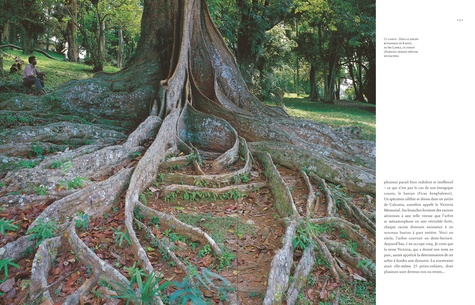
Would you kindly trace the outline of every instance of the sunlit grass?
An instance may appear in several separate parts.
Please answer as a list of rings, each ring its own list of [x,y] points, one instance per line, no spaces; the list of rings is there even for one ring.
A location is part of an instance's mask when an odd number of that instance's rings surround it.
[[[359,102],[352,102],[350,103],[337,101],[336,104],[327,104],[309,100],[307,96],[300,95],[298,98],[296,94],[286,94],[284,97],[284,103],[285,109],[291,116],[313,121],[328,125],[334,128],[347,127],[359,127],[361,130],[361,134],[364,139],[375,140],[376,136],[376,123],[375,106],[370,104]]]
[[[83,64],[64,61],[64,56],[49,51],[50,55],[58,60],[53,60],[38,52],[34,52],[33,54],[37,59],[37,69],[40,71],[45,72],[48,78],[45,81],[45,88],[49,91],[55,90],[68,81],[74,79],[85,79],[93,76],[92,66],[88,66]],[[16,57],[20,58],[25,62],[22,68],[24,68],[28,63],[28,59],[29,55],[22,54],[20,50],[3,50],[6,54],[4,57],[4,70],[8,72]],[[118,68],[110,66],[104,66],[104,72],[112,73],[120,70]],[[21,73],[13,75],[7,75],[8,80],[17,80],[21,83]]]

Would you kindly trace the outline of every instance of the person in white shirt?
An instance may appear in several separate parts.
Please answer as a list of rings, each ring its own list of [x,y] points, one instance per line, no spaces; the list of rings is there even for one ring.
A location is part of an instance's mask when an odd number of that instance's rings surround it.
[[[40,94],[45,94],[44,85],[44,79],[47,75],[43,72],[39,72],[36,67],[37,61],[35,56],[30,56],[28,59],[29,63],[25,68],[23,72],[22,79],[23,77],[23,85],[26,87],[30,87],[34,84],[38,90],[39,95]]]

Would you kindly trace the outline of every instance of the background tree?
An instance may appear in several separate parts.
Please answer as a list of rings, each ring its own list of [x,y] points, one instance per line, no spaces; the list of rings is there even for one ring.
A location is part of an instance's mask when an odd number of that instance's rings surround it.
[[[374,63],[375,53],[374,47],[375,31],[374,3],[367,1],[314,0],[310,1],[296,1],[296,16],[300,21],[300,30],[297,39],[299,46],[296,51],[316,68],[311,70],[311,80],[315,79],[314,75],[318,69],[323,72],[324,102],[331,103],[339,91],[340,74],[343,73],[342,66],[345,62],[354,85],[357,99],[364,100],[362,95],[363,89],[374,84],[374,78],[368,72]],[[313,98],[315,90],[311,89]],[[311,88],[316,86],[311,84]]]
[[[8,43],[20,43],[25,54],[31,54],[38,41],[39,36],[45,33],[49,23],[44,8],[49,6],[51,2],[45,1],[35,1],[33,2],[25,0],[16,1],[4,0],[2,4],[2,13],[0,13],[0,21],[2,21],[3,31],[8,30]]]
[[[124,66],[125,60],[131,57],[135,50],[140,34],[140,24],[142,13],[142,8],[137,1],[128,0],[130,1],[122,1],[122,4],[115,9],[110,19],[110,25],[114,30],[113,32],[114,36],[109,39],[113,48],[109,47],[109,52],[116,56],[115,57],[117,61],[117,67],[121,68]]]

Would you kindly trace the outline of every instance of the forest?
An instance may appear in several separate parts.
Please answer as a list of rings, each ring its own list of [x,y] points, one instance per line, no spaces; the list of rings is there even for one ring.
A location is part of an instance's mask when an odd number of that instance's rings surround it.
[[[363,0],[281,0],[142,0],[113,0],[21,1],[0,0],[0,77],[0,303],[17,304],[375,304],[376,257],[375,242],[375,138],[363,136],[355,125],[338,128],[290,115],[283,102],[290,96],[302,96],[319,109],[332,104],[375,106],[375,2]],[[45,95],[38,95],[35,89],[21,85],[21,71],[10,71],[10,63],[24,61],[32,54],[39,59],[38,68],[49,66]]]
[[[375,103],[375,3],[367,0],[307,1],[296,0],[276,1],[244,1],[208,0],[210,13],[216,25],[236,59],[246,83],[259,98],[276,102],[280,100],[283,92],[308,94],[312,100],[323,100],[330,103],[341,98]],[[93,66],[93,72],[102,71],[105,64],[123,68],[134,53],[140,36],[140,24],[144,1],[123,0],[113,1],[109,0],[93,1],[86,0],[66,1],[44,0],[32,4],[28,1],[1,0],[0,25],[0,34],[2,45],[12,44],[21,47],[26,55],[38,47],[62,54],[71,62],[84,62]]]

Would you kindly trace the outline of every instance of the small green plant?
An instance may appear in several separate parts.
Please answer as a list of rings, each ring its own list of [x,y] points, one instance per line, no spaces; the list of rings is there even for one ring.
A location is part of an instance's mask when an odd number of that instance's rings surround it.
[[[189,242],[189,246],[191,247],[193,251],[196,250],[196,249],[199,245],[199,243],[197,242]]]
[[[340,232],[339,238],[348,239],[348,235],[347,232],[343,229],[341,229]]]
[[[13,224],[13,220],[6,220],[4,217],[0,218],[0,233],[1,235],[5,235],[6,233],[6,231],[14,231],[18,230],[19,227]]]
[[[50,169],[57,169],[61,167],[62,166],[62,162],[58,160],[54,161],[53,161],[50,166]]]
[[[84,183],[89,180],[86,179],[86,178],[78,176],[79,177],[76,177],[72,180],[67,180],[69,181],[64,180],[60,181],[60,185],[70,190],[82,188],[84,187]]]
[[[160,279],[153,271],[148,277],[141,271],[135,271],[135,263],[133,267],[134,268],[133,275],[129,285],[129,287],[119,283],[118,286],[121,288],[117,291],[118,295],[112,297],[115,298],[122,299],[126,300],[126,305],[128,305],[131,301],[136,304],[151,305],[156,304],[154,298],[159,296],[160,292],[167,288],[170,284],[170,282],[166,282],[160,285],[159,286]],[[134,288],[136,284],[138,292],[137,294]]]
[[[160,218],[158,217],[152,217],[152,223],[156,226],[160,226]]]
[[[233,184],[239,184],[241,181],[240,177],[238,176],[240,175],[235,175],[237,176],[233,176],[232,180]]]
[[[240,176],[240,180],[244,183],[250,182],[249,181],[249,177],[245,174],[241,174]]]
[[[260,292],[249,292],[248,294],[249,298],[259,298],[264,299],[265,297],[265,295]]]
[[[145,277],[146,275],[143,269],[136,267],[136,263],[138,262],[133,262],[135,263],[131,266],[133,267],[124,267],[131,279],[131,282],[134,283],[139,281],[143,278],[141,277]]]
[[[91,291],[93,295],[97,298],[101,298],[103,297],[102,293],[95,289],[94,289]]]
[[[43,218],[39,218],[35,226],[29,229],[26,233],[28,235],[32,235],[28,238],[31,240],[37,240],[36,247],[37,247],[46,239],[51,238],[56,236],[56,232],[58,228],[58,224],[55,221],[51,220],[45,221],[45,219]]]
[[[166,174],[162,173],[158,175],[157,178],[156,182],[158,183],[162,183],[165,182],[165,175]]]
[[[140,194],[139,198],[141,202],[145,205],[149,204],[148,203],[148,200],[152,198],[153,194],[153,192],[149,190],[146,190],[144,193]]]
[[[216,292],[219,299],[223,301],[227,300],[228,293],[234,290],[228,280],[206,268],[201,268],[201,274],[195,267],[189,266],[189,276],[185,277],[182,282],[173,281],[172,285],[178,289],[170,296],[169,301],[171,305],[181,301],[181,304],[187,304],[189,303],[195,305],[204,305],[208,303],[202,298],[200,287],[202,287],[207,290]],[[221,284],[219,285],[214,283],[213,280],[218,280]],[[191,277],[195,280],[193,282],[189,281]]]
[[[197,186],[204,187],[208,187],[209,185],[210,184],[208,180],[202,179],[194,179],[194,185]]]
[[[0,187],[6,186],[5,185],[5,184],[2,180],[0,183]]]
[[[31,156],[42,157],[44,155],[45,151],[43,147],[42,146],[33,144],[31,150],[29,154]]]
[[[310,286],[316,285],[317,281],[316,277],[314,276],[316,275],[310,274],[307,278],[307,285]]]
[[[134,217],[138,220],[142,222],[142,221],[144,217],[144,216],[141,212],[139,208],[137,207],[138,206],[134,207]]]
[[[373,260],[369,259],[363,259],[365,260],[360,260],[356,266],[358,268],[365,267],[373,271],[376,271],[376,266]]]
[[[114,229],[113,227],[113,229],[115,236],[115,242],[119,244],[120,248],[121,247],[124,240],[128,242],[130,246],[132,243],[130,237],[127,230],[124,231],[124,232],[119,229]]]
[[[203,256],[210,255],[212,253],[211,246],[208,244],[207,244],[201,248],[198,252],[197,256],[200,258],[205,257]]]
[[[12,261],[11,259],[7,258],[8,259],[4,259],[0,260],[0,270],[3,270],[4,275],[4,279],[7,279],[9,274],[8,271],[9,267],[20,268],[20,266]]]
[[[48,188],[45,186],[41,185],[39,186],[34,186],[34,190],[36,195],[41,196],[46,196],[48,193]]]
[[[298,249],[305,250],[310,244],[314,242],[308,233],[306,227],[298,227],[297,231],[292,240],[292,244],[294,249]]]
[[[356,251],[358,247],[358,244],[356,242],[352,241],[350,241],[348,240],[346,244],[347,247],[351,255],[356,255]]]
[[[236,188],[225,193],[219,195],[219,199],[224,200],[228,200],[232,199],[235,201],[236,201],[240,198],[247,196],[247,194],[243,192],[238,191]]]
[[[178,301],[182,300],[181,304],[186,304],[190,302],[195,305],[208,305],[203,299],[201,295],[201,291],[190,283],[190,278],[186,277],[182,282],[178,282],[174,281],[172,283],[177,289],[171,296],[170,294],[169,300],[170,304],[176,304]]]
[[[175,192],[171,192],[167,194],[164,199],[166,203],[167,202],[173,202],[175,201],[177,197],[177,193]]]
[[[63,173],[65,173],[71,168],[73,163],[71,161],[67,161],[63,160],[62,161],[56,160],[55,162],[54,160],[50,166],[50,169],[61,169]]]
[[[233,254],[226,251],[218,258],[218,260],[219,262],[217,267],[215,268],[218,270],[222,270],[227,267],[231,265],[233,260],[237,257]]]
[[[134,159],[140,156],[141,156],[142,152],[140,151],[135,151],[131,153],[130,152],[129,159]]]
[[[75,224],[78,229],[85,231],[87,230],[89,224],[88,213],[78,212],[78,216],[75,220]]]
[[[32,168],[36,167],[39,163],[39,161],[27,160],[23,160],[19,162],[17,166],[18,169],[23,168]]]
[[[170,242],[174,242],[179,241],[186,242],[187,238],[185,236],[178,234],[174,232],[170,229],[168,229],[163,232],[164,237],[165,236],[168,237],[168,238]]]
[[[191,162],[195,160],[196,160],[196,161],[200,166],[202,163],[202,159],[199,153],[192,152],[191,154],[187,155],[186,160],[187,158],[187,161]]]

